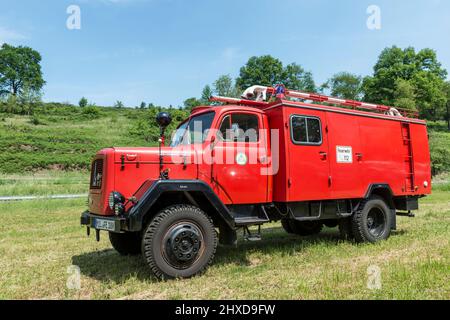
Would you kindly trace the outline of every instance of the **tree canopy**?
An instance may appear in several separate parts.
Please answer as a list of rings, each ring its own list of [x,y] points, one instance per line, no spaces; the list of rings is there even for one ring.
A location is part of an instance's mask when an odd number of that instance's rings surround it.
[[[88,105],[88,101],[87,98],[83,97],[79,100],[79,103],[78,103],[81,108],[82,106],[82,108],[87,106]]]
[[[324,87],[330,89],[330,94],[333,96],[345,99],[357,100],[361,99],[362,93],[362,77],[353,74],[348,72],[341,72],[336,74],[324,84]]]
[[[222,75],[214,82],[213,86],[214,90],[214,93],[220,96],[224,96],[233,97],[239,94],[233,80],[230,75]]]
[[[210,86],[208,85],[207,85],[203,88],[202,92],[201,99],[202,104],[209,105],[210,103],[209,99],[213,94],[213,92]]]
[[[29,47],[20,46],[16,47],[7,44],[3,44],[0,50],[0,93],[16,95],[20,94],[26,89],[28,91],[40,91],[45,83],[43,79],[40,63],[41,61],[41,55],[36,51]]]
[[[241,67],[239,76],[236,80],[236,84],[241,90],[254,85],[272,86],[279,83],[283,83],[288,88],[296,90],[315,91],[316,89],[312,74],[311,72],[307,72],[299,65],[295,63],[292,63],[284,67],[281,61],[269,55],[266,55],[258,57],[254,56],[249,59],[245,65]]]
[[[444,110],[447,98],[444,93],[444,82],[447,75],[447,72],[438,61],[435,51],[428,49],[424,49],[416,52],[414,48],[410,47],[403,49],[393,46],[382,51],[374,67],[374,71],[373,76],[366,77],[363,84],[364,94],[364,99],[370,102],[394,105],[398,97],[396,97],[399,83],[405,88],[405,82],[399,82],[399,78],[408,82],[414,94],[409,99],[413,99],[422,117],[434,120],[440,117]]]

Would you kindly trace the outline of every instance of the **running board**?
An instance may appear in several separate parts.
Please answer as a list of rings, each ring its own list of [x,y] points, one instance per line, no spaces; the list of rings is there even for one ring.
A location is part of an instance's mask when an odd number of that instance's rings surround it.
[[[260,225],[270,221],[269,219],[264,219],[256,217],[237,217],[239,218],[235,218],[235,225],[239,227],[239,226],[256,225]]]

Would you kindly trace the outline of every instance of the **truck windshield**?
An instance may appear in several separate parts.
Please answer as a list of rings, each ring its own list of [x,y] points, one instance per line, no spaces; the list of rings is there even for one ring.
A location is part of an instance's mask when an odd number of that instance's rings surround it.
[[[173,147],[177,146],[181,144],[195,144],[202,143],[205,141],[215,115],[215,112],[207,112],[193,117],[189,120],[180,125],[173,136],[170,146]]]

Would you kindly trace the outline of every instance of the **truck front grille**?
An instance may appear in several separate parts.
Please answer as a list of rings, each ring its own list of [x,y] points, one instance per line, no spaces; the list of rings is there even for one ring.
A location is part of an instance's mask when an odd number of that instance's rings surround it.
[[[92,162],[91,174],[90,187],[92,189],[100,189],[102,185],[103,167],[103,159],[98,159]]]

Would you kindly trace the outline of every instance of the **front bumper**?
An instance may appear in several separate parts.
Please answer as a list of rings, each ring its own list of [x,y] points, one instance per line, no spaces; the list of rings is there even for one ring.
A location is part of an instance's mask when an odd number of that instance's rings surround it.
[[[82,226],[86,226],[93,229],[97,230],[101,230],[119,233],[126,231],[128,231],[128,224],[126,218],[122,217],[110,216],[104,216],[93,214],[88,211],[86,211],[81,214],[80,222]],[[114,229],[106,229],[97,227],[97,219],[110,221],[114,225]]]

